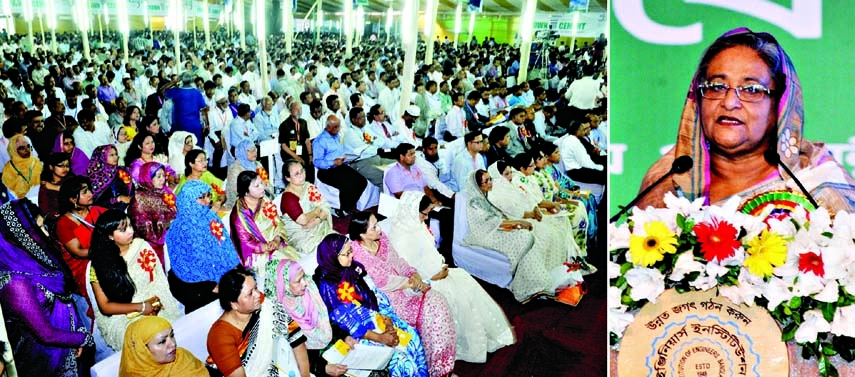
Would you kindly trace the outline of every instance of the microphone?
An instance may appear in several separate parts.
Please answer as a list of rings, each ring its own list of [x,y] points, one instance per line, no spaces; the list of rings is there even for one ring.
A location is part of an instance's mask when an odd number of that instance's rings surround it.
[[[614,223],[623,215],[649,193],[654,188],[663,182],[668,177],[674,174],[681,174],[689,171],[693,165],[693,159],[687,155],[677,157],[672,163],[672,166],[670,170],[656,181],[646,188],[633,199],[630,203],[625,206],[620,207],[621,209],[617,214],[610,218],[609,223]]]
[[[782,167],[793,180],[801,191],[815,208],[819,208],[818,204],[810,193],[803,185],[793,172],[789,168],[786,164],[782,163],[779,155],[777,151],[773,148],[768,148],[764,153],[765,161],[774,166],[778,166]]]

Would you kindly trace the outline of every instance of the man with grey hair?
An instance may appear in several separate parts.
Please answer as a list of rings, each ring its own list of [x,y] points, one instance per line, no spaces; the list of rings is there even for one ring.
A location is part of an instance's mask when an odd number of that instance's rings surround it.
[[[173,131],[185,131],[194,134],[197,140],[197,144],[201,147],[207,133],[207,126],[203,124],[202,119],[207,119],[207,112],[208,108],[204,98],[202,92],[194,86],[193,79],[193,75],[189,72],[183,72],[180,77],[182,86],[168,89],[164,95],[173,102]]]
[[[326,127],[312,142],[313,162],[318,171],[316,179],[339,190],[340,209],[335,211],[336,217],[343,217],[356,210],[357,201],[367,186],[368,182],[366,178],[345,163],[345,154],[341,132],[341,122],[336,115],[329,115],[326,120]]]

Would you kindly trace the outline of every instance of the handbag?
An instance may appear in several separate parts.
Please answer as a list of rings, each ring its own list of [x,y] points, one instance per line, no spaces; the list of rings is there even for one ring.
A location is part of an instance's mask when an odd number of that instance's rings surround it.
[[[573,306],[577,306],[579,302],[586,293],[587,295],[587,285],[583,282],[579,282],[576,284],[568,287],[561,290],[555,299],[560,302]]]

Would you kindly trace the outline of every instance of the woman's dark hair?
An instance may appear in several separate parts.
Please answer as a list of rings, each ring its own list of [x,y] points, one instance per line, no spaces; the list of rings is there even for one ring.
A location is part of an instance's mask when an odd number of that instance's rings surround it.
[[[124,160],[125,166],[130,167],[135,160],[141,157],[142,151],[142,145],[147,137],[151,137],[154,143],[154,135],[145,128],[140,128],[138,133],[133,139],[126,153]]]
[[[142,115],[142,110],[137,106],[133,105],[131,106],[127,106],[126,109],[125,113],[123,117],[123,121],[122,124],[128,126],[130,126],[130,117],[133,113],[134,108],[135,109],[139,111],[140,115]]]
[[[59,192],[59,213],[64,214],[72,210],[75,206],[69,201],[73,198],[79,200],[80,194],[82,190],[85,186],[91,188],[91,182],[89,178],[84,176],[73,176],[65,181],[61,186]]]
[[[135,292],[135,286],[128,273],[128,267],[124,259],[120,254],[119,247],[111,237],[115,230],[125,227],[132,227],[127,214],[119,210],[111,209],[100,215],[97,221],[93,232],[89,256],[102,290],[110,301],[122,303],[130,303]]]
[[[236,185],[236,190],[238,198],[243,198],[248,192],[249,188],[251,184],[259,175],[256,171],[243,171],[238,175]]]
[[[418,208],[419,212],[423,212],[426,209],[432,204],[432,200],[427,196],[423,195],[419,203],[419,207]]]
[[[572,121],[574,122],[570,122],[569,126],[567,127],[567,131],[568,135],[570,135],[575,136],[579,129],[583,123],[578,121]]]
[[[199,155],[205,154],[205,150],[195,149],[191,149],[185,156],[185,176],[189,176],[192,172],[192,168],[191,166]]]
[[[534,160],[534,158],[532,154],[525,152],[518,154],[512,158],[511,165],[515,169],[520,171],[528,167]]]
[[[55,167],[63,162],[68,161],[70,162],[70,154],[63,152],[53,152],[44,160],[46,169],[43,169],[41,176],[41,181],[49,182],[53,182],[53,171],[48,167]],[[73,174],[69,166],[68,178],[73,175]]]
[[[483,182],[483,178],[487,173],[488,172],[482,169],[478,169],[477,171],[476,169],[474,176],[476,185],[480,187],[480,186]]]
[[[555,144],[551,143],[541,143],[539,148],[537,149],[541,152],[547,157],[554,153],[558,148]]]
[[[369,212],[357,212],[352,215],[348,228],[348,235],[351,240],[361,240],[360,235],[366,233],[368,229],[368,225],[370,218],[373,214]]]
[[[139,123],[138,124],[138,128],[140,131],[145,130],[147,131],[147,128],[156,120],[158,120],[158,117],[149,115],[145,115],[147,116],[142,117]]]
[[[489,135],[489,144],[494,145],[505,138],[505,136],[509,134],[510,130],[508,127],[494,127],[491,131]]]
[[[775,38],[769,34],[762,33],[746,32],[719,38],[708,47],[704,53],[699,63],[698,70],[698,81],[694,84],[698,85],[706,81],[706,77],[710,62],[720,53],[727,49],[738,46],[745,46],[755,51],[768,67],[775,87],[772,91],[772,97],[776,98],[785,90],[786,84],[786,76],[784,72],[784,62],[781,55],[779,55],[779,44]],[[700,104],[700,92],[696,90],[696,99]]]
[[[68,139],[72,140],[72,142],[75,142],[75,146],[77,144],[73,135],[73,130],[69,129],[67,129],[62,132],[62,142],[63,144],[65,140]]]
[[[507,169],[509,165],[508,161],[504,160],[498,160],[496,163],[498,172],[501,174]]]
[[[222,309],[227,312],[232,311],[231,303],[236,302],[238,299],[243,288],[244,283],[247,277],[254,277],[254,274],[241,265],[237,265],[234,269],[230,270],[223,275],[219,281],[218,288],[219,303]]]
[[[298,165],[302,167],[304,166],[298,161],[294,159],[288,159],[290,160],[286,160],[283,164],[283,180],[288,181],[284,179],[286,178],[290,178],[290,167],[294,165]]]

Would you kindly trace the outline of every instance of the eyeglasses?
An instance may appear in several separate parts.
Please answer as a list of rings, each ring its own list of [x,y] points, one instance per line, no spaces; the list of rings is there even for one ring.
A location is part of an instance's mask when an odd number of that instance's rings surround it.
[[[31,145],[26,145],[24,146],[19,146],[15,149],[18,151],[33,150],[33,146]]]
[[[772,94],[772,90],[760,84],[748,84],[735,87],[731,87],[723,82],[706,82],[698,86],[698,88],[703,98],[715,100],[720,100],[725,98],[730,89],[734,90],[738,99],[747,102],[756,102],[764,99]]]

